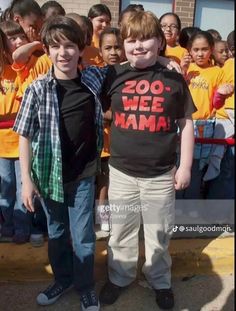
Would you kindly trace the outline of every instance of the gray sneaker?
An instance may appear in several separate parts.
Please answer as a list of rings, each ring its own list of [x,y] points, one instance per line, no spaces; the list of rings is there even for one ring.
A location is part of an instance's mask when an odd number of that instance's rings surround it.
[[[38,304],[43,306],[50,305],[56,302],[60,297],[63,294],[73,286],[66,287],[56,282],[55,282],[37,296],[37,300],[36,298]]]
[[[89,291],[84,293],[80,295],[81,309],[81,311],[99,311],[100,309],[100,304],[97,297],[95,290],[91,290]]]

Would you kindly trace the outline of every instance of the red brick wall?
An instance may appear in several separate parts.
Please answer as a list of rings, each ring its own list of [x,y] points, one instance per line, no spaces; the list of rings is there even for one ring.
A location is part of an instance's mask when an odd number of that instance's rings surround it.
[[[194,12],[195,4],[196,0],[175,0],[175,7],[174,11],[180,18],[182,24],[182,28],[184,27],[193,26],[194,16]]]
[[[112,16],[112,26],[117,27],[118,23],[119,13],[120,0],[101,0],[100,2],[103,4],[107,5],[109,8],[111,12]]]

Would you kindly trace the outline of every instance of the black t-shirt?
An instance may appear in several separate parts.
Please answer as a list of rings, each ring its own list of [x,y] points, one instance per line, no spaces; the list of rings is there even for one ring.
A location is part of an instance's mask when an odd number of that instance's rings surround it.
[[[143,69],[136,69],[131,67],[129,63],[112,66],[109,69],[102,93],[102,102],[106,104],[105,110],[111,105],[113,117],[111,128],[111,153],[110,164],[114,167],[127,174],[136,177],[154,177],[163,174],[172,168],[176,162],[177,132],[177,127],[176,120],[190,116],[196,109],[193,103],[191,95],[185,82],[182,76],[175,71],[171,71],[157,63],[151,67]]]
[[[84,170],[89,167],[91,171],[91,162],[95,161],[97,155],[96,142],[95,115],[95,100],[93,95],[87,87],[81,83],[81,76],[72,80],[57,80],[57,89],[60,113],[60,134],[62,154],[62,159],[63,181],[68,182],[75,180],[79,175],[84,174]],[[90,174],[90,176],[96,172],[96,166]]]

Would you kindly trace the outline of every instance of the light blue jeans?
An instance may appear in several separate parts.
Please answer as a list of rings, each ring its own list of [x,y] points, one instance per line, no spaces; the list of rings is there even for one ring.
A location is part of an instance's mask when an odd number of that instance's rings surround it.
[[[94,264],[95,238],[93,216],[93,210],[95,190],[95,177],[90,177],[78,181],[69,183],[64,186],[65,198],[64,203],[60,203],[47,199],[42,200],[42,204],[47,218],[48,234],[49,238],[48,249],[49,260],[54,274],[55,280],[66,287],[73,283],[76,289],[81,293],[93,288],[94,286]]]
[[[22,235],[29,236],[30,232],[30,219],[26,209],[22,203],[21,194],[21,180],[19,158],[0,158],[0,208],[3,218],[2,228],[1,229],[2,235],[10,236],[17,235]]]

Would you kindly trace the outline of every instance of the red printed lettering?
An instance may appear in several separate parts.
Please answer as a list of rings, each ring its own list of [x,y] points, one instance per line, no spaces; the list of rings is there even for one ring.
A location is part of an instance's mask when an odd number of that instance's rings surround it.
[[[168,127],[166,117],[162,116],[161,115],[158,119],[156,127],[156,131],[158,132],[161,131],[162,128],[162,131],[166,131]]]
[[[136,116],[134,114],[130,114],[129,116],[128,114],[128,117],[126,121],[125,128],[128,129],[130,127],[135,130],[137,130],[138,127],[137,126]]]
[[[147,128],[151,132],[155,132],[156,122],[156,116],[154,115],[150,115],[152,116],[147,117],[144,115],[140,115],[139,123],[139,127],[138,129],[143,131],[144,130]]]
[[[155,97],[157,96],[153,97],[152,106],[151,111],[154,112],[163,112],[163,110],[164,110],[162,106],[161,106],[164,101],[164,98],[162,97]]]
[[[122,93],[134,94],[135,92],[135,87],[137,82],[135,81],[126,81],[125,83],[125,87],[123,88]]]
[[[128,96],[122,96],[122,100],[124,109],[126,111],[130,110],[135,111],[138,109],[139,96],[134,96],[131,98],[126,97]]]
[[[149,81],[145,80],[142,80],[138,82],[136,88],[137,95],[138,94],[142,95],[145,94],[149,91],[150,86]]]
[[[115,115],[115,119],[114,123],[116,127],[121,126],[119,127],[123,128],[125,124],[125,113],[122,113],[120,114],[116,112]]]
[[[159,95],[163,93],[164,89],[164,84],[159,80],[155,81],[151,84],[151,85],[150,89],[152,93],[152,94],[157,95]]]
[[[150,111],[150,107],[148,107],[150,104],[150,102],[152,98],[151,96],[141,96],[140,98],[139,107],[139,111]]]

